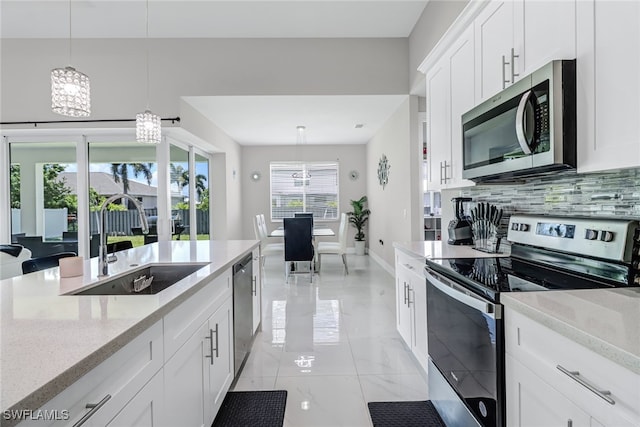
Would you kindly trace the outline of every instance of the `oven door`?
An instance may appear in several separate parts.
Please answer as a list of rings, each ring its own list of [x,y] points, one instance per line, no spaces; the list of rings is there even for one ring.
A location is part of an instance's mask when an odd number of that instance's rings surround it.
[[[425,271],[427,290],[427,299],[428,349],[431,360],[440,373],[457,393],[482,426],[491,427],[503,425],[504,415],[504,359],[503,350],[504,336],[501,315],[501,305],[493,303],[477,295],[461,285],[427,267]]]

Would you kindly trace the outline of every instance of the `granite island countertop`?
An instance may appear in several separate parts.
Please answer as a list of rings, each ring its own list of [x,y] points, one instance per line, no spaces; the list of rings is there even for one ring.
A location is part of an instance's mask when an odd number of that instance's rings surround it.
[[[589,289],[541,292],[506,293],[501,295],[501,301],[505,306],[521,313],[591,350],[640,375],[640,287],[633,288],[599,289]]]
[[[117,351],[205,285],[211,279],[229,268],[245,254],[259,246],[259,241],[253,240],[212,241],[182,241],[160,242],[116,253],[119,260],[109,265],[109,277],[98,279],[97,258],[84,261],[84,276],[60,279],[58,267],[0,281],[0,410],[23,409],[37,409]],[[62,295],[132,270],[136,264],[142,266],[151,263],[197,263],[209,264],[170,287],[154,295],[96,296]]]

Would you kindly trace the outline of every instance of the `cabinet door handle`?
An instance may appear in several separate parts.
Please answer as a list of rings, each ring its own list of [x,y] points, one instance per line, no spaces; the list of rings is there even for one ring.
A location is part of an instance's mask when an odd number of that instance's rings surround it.
[[[411,265],[406,263],[403,265],[408,269],[412,270],[415,268]]]
[[[516,56],[514,48],[511,48],[511,83],[515,83],[515,77],[519,77],[519,73],[515,73],[515,59],[520,57],[517,54]]]
[[[443,163],[441,160],[440,165],[440,184],[443,184]]]
[[[212,330],[212,333],[215,333],[215,349],[213,349],[212,347],[212,357],[213,355],[213,351],[215,350],[216,358],[219,358],[219,330],[218,323],[216,323],[215,330]],[[213,363],[213,358],[212,359],[212,365]]]
[[[502,89],[505,89],[507,84],[511,83],[510,82],[510,81],[506,76],[505,67],[509,65],[509,64],[506,60],[506,59],[505,55],[502,55]]]
[[[444,164],[444,184],[446,184],[448,179],[449,180],[452,178],[447,176],[447,168],[451,168],[451,164],[447,164],[447,162],[445,159]]]
[[[611,392],[607,390],[600,390],[595,386],[590,383],[582,377],[580,375],[579,371],[570,371],[562,366],[557,364],[557,369],[589,390],[608,403],[614,406],[615,402],[610,396]]]
[[[82,425],[91,417],[103,406],[107,403],[107,401],[111,399],[111,395],[107,394],[102,400],[95,404],[86,404],[86,408],[91,410],[85,414],[80,420],[73,425],[73,427],[78,427]]]
[[[404,303],[406,306],[408,298],[407,292],[408,294],[408,286],[406,282],[402,282],[404,283]]]
[[[205,355],[205,358],[210,358],[210,364],[212,365],[214,364],[213,355],[214,351],[213,344],[213,336],[214,330],[210,328],[209,336],[208,336],[204,338],[209,340],[210,354],[211,355]],[[216,328],[217,330],[217,326],[216,324]]]
[[[255,275],[252,280],[252,292],[253,296],[257,296],[257,278]]]
[[[408,286],[407,299],[407,305],[409,308],[412,303],[410,296],[412,291],[414,290],[409,287]]]

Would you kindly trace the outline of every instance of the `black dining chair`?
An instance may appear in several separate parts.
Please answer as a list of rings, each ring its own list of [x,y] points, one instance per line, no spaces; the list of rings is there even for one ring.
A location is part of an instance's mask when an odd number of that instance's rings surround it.
[[[27,260],[22,263],[22,268],[23,274],[26,274],[42,270],[59,266],[59,260],[62,258],[77,256],[77,254],[73,252],[62,252],[53,254],[46,256],[34,258]]]
[[[107,243],[107,253],[111,253],[124,250],[131,249],[133,248],[133,244],[131,240],[123,240],[125,241],[120,241],[111,243]]]
[[[77,241],[78,239],[78,232],[63,231],[62,233],[62,237],[63,241],[67,240],[72,241]]]
[[[309,262],[310,283],[312,282],[313,276],[314,247],[312,237],[313,228],[312,225],[312,219],[307,217],[300,217],[296,218],[284,218],[283,223],[284,227],[285,277],[287,281],[290,273],[290,264],[299,261],[305,261]]]
[[[45,245],[42,236],[18,236],[16,239],[18,244],[31,250],[33,257],[38,257],[47,255]]]
[[[313,228],[313,213],[307,212],[295,212],[293,217],[300,218],[302,217],[311,218],[312,221],[311,222]]]

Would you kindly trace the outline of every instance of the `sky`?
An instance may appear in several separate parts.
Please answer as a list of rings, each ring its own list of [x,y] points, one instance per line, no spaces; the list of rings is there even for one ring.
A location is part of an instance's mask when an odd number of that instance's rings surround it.
[[[111,163],[90,163],[89,170],[91,172],[103,172],[111,174]],[[196,174],[201,174],[207,176],[208,163],[203,162],[198,162],[196,165]],[[158,187],[157,168],[157,164],[152,162],[151,171],[152,173],[151,186]],[[142,174],[135,178],[132,173],[129,177],[129,181],[136,181],[146,185],[148,183]],[[61,164],[66,167],[65,172],[77,172],[77,164],[73,163],[74,164]],[[181,162],[174,162],[175,166],[179,165],[186,169],[187,167],[187,163]],[[188,196],[188,188],[183,188],[183,195]],[[205,180],[205,186],[208,187],[208,184]]]

